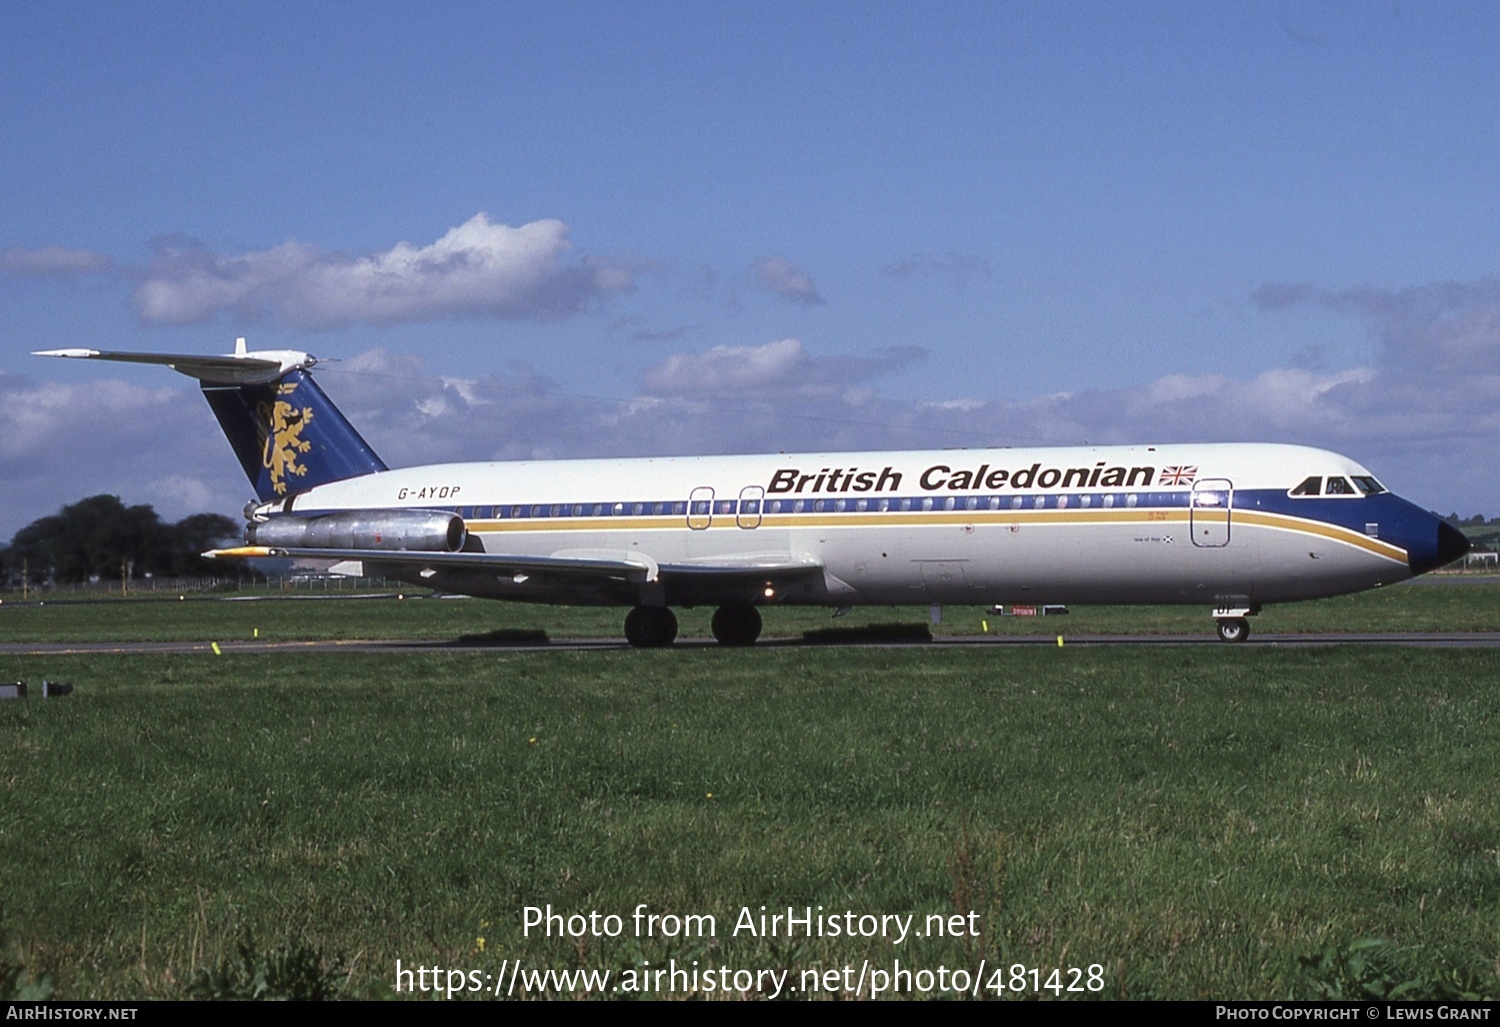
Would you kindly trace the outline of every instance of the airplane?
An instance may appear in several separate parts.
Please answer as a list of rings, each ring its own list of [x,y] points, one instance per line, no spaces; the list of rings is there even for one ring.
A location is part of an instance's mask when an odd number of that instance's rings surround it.
[[[1388,490],[1363,466],[1340,454],[1304,446],[1247,443],[943,450],[454,463],[389,470],[310,375],[317,358],[294,350],[249,351],[242,337],[231,355],[214,356],[65,349],[35,355],[163,365],[196,379],[257,494],[246,507],[245,544],[204,554],[225,559],[276,556],[337,561],[334,571],[395,579],[447,592],[502,600],[629,607],[623,630],[632,647],[668,647],[678,635],[673,607],[713,606],[712,634],[724,646],[751,646],[762,631],[761,608],[782,605],[928,605],[938,615],[943,604],[1199,604],[1212,610],[1220,640],[1243,643],[1262,605],[1352,593],[1409,579],[1462,558],[1470,546],[1462,532]]]

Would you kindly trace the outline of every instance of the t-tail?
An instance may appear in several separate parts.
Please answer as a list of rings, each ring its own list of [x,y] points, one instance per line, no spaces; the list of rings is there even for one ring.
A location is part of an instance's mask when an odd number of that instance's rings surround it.
[[[242,337],[233,354],[214,357],[178,354],[109,352],[86,349],[47,350],[37,355],[165,365],[199,381],[204,394],[262,503],[283,499],[322,484],[387,470],[386,465],[320,388],[308,373],[318,360],[302,351],[247,351]]]

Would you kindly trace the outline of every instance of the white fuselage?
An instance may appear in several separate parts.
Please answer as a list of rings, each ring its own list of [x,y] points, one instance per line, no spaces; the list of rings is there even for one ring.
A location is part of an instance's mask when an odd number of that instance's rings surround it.
[[[796,588],[769,581],[766,593],[746,594],[744,581],[698,584],[666,599],[674,603],[766,601],[849,605],[915,603],[1197,603],[1221,608],[1352,592],[1408,578],[1432,528],[1427,514],[1379,488],[1364,467],[1335,453],[1303,447],[1263,443],[700,457],[448,464],[388,471],[323,485],[295,497],[288,512],[419,509],[456,512],[485,552],[538,556],[614,556],[665,565],[742,568],[802,561],[822,571]],[[632,603],[639,598],[626,586],[589,590],[541,576],[438,569],[415,580],[476,595],[553,602]],[[1370,483],[1335,494],[1291,495],[1298,484],[1310,480]]]

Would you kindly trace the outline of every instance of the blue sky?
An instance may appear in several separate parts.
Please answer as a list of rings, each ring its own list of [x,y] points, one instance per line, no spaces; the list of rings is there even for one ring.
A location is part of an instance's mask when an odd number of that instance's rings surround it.
[[[174,518],[203,509],[237,512],[250,490],[192,383],[162,370],[42,361],[29,351],[67,346],[217,352],[245,334],[254,348],[299,348],[333,359],[320,378],[390,464],[507,457],[1235,439],[1303,442],[1347,452],[1413,501],[1445,511],[1500,513],[1493,457],[1500,428],[1499,8],[1480,4],[1292,3],[98,4],[9,2],[0,13],[0,537],[80,496],[111,491]]]

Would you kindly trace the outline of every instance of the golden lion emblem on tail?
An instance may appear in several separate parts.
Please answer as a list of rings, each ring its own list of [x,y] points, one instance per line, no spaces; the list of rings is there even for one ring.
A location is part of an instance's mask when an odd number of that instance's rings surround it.
[[[276,494],[284,494],[287,490],[286,479],[288,475],[304,476],[308,469],[297,461],[298,454],[308,453],[312,449],[311,443],[302,439],[301,434],[313,417],[313,410],[309,407],[298,408],[284,398],[296,390],[297,384],[279,385],[276,401],[267,409],[266,404],[261,404],[261,412],[266,421],[268,428],[262,462],[267,471]]]

